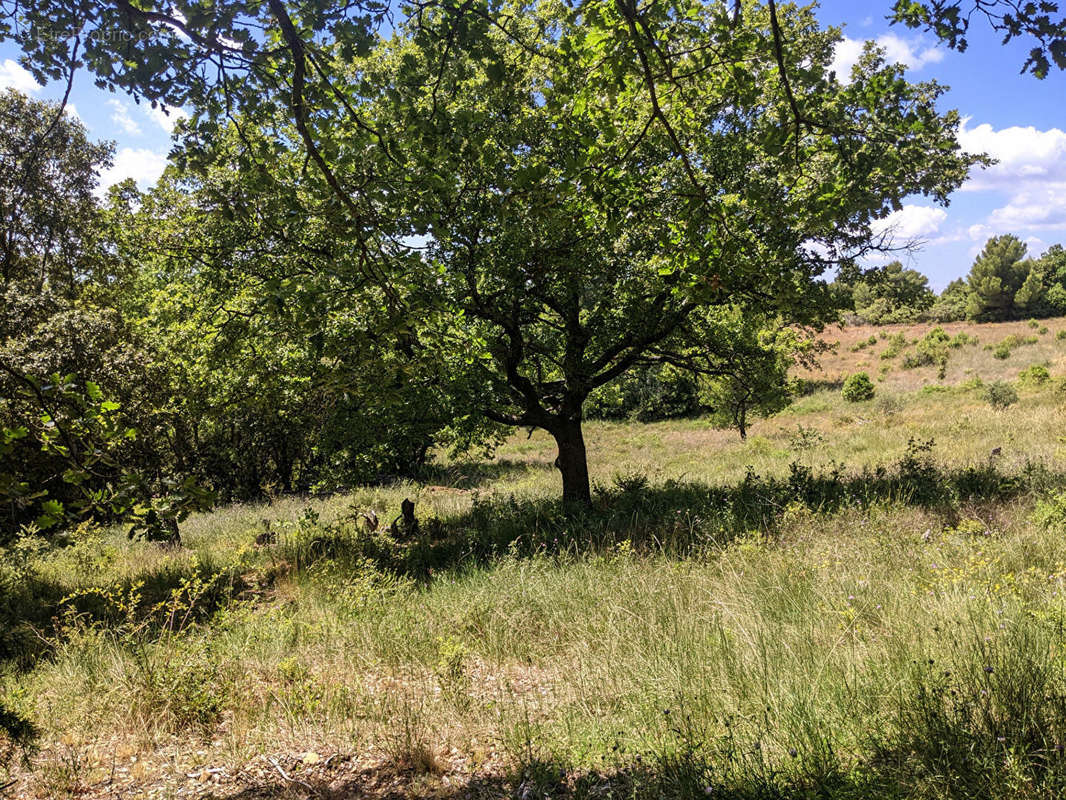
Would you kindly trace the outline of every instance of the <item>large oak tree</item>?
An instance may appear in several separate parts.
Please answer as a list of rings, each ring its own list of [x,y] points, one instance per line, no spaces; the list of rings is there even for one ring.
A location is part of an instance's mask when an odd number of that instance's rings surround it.
[[[67,49],[23,38],[35,65],[58,77],[79,45],[99,80],[168,104],[189,104],[197,113],[185,138],[185,164],[204,166],[217,160],[220,140],[246,196],[276,194],[277,231],[305,219],[346,246],[329,270],[333,291],[371,293],[400,352],[481,387],[476,410],[499,422],[547,429],[558,441],[564,499],[581,503],[590,498],[581,411],[588,393],[644,361],[657,360],[717,374],[728,354],[716,352],[697,312],[710,306],[782,314],[799,323],[820,324],[832,310],[821,274],[872,246],[870,225],[917,192],[944,203],[974,160],[957,151],[957,115],[937,112],[938,85],[907,83],[900,69],[868,54],[846,86],[829,73],[836,33],[820,30],[810,12],[769,4],[592,0],[582,3],[431,3],[409,6],[387,42],[367,35],[382,8],[320,2],[299,5],[271,2],[144,6],[56,3],[60,28],[115,26],[139,33],[122,46],[73,36]],[[322,286],[315,274],[285,269],[272,284]]]

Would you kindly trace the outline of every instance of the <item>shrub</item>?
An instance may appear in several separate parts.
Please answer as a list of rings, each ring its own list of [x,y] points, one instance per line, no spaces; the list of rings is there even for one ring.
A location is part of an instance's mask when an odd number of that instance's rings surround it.
[[[1062,329],[1056,332],[1056,340],[1063,341],[1061,340],[1066,340],[1066,329]]]
[[[1022,371],[1019,375],[1019,381],[1022,385],[1038,387],[1047,383],[1050,379],[1050,373],[1046,367],[1038,364],[1034,364]]]
[[[1040,335],[1046,335],[1049,331],[1049,330],[1047,326],[1041,326],[1038,331],[1039,336]]]
[[[1030,518],[1036,526],[1047,530],[1061,530],[1066,528],[1066,493],[1060,492],[1039,500]]]
[[[1007,342],[1001,342],[993,348],[992,353],[995,358],[1002,360],[1009,358],[1011,354],[1011,349]]]
[[[987,386],[984,397],[994,409],[1000,410],[1004,409],[1017,402],[1018,398],[1017,392],[1009,383],[1002,381],[997,381]]]
[[[859,402],[869,400],[873,398],[875,393],[875,389],[874,385],[866,372],[859,372],[848,377],[845,381],[842,390],[842,395],[845,400],[849,402]]]
[[[1028,326],[1033,329],[1037,329],[1040,327],[1040,323],[1034,319],[1029,319],[1027,322]]]
[[[899,354],[908,344],[905,334],[901,331],[889,337],[888,342],[888,347],[881,353],[881,358],[886,360],[893,358]]]
[[[949,387],[937,384],[924,385],[919,391],[919,395],[929,395],[949,393],[950,389]]]
[[[918,340],[915,352],[904,357],[902,366],[908,369],[935,364],[939,366],[938,377],[943,378],[946,372],[946,366],[949,355],[948,348],[951,344],[952,340],[942,328],[938,326],[928,332],[922,339]]]

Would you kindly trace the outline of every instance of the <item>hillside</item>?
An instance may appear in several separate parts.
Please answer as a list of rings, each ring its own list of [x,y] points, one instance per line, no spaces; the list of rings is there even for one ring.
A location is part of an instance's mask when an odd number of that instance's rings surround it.
[[[799,374],[817,380],[838,381],[847,375],[861,370],[866,371],[886,389],[892,391],[907,391],[933,384],[953,385],[977,376],[986,382],[1016,379],[1021,370],[1034,363],[1044,364],[1055,374],[1062,374],[1066,365],[1066,340],[1056,338],[1059,333],[1066,330],[1066,317],[1040,320],[994,323],[957,322],[875,326],[861,325],[827,329],[820,338],[835,348],[820,359],[818,367],[812,370],[801,370]],[[903,367],[903,356],[914,349],[914,344],[935,327],[940,327],[952,338],[964,333],[973,342],[952,350],[944,379],[937,378],[938,368],[932,365],[910,369]],[[1012,348],[1010,358],[995,359],[989,349],[1012,336],[1022,340],[1035,337],[1035,342]],[[882,357],[890,347],[890,339],[900,334],[904,336],[908,344],[898,355],[887,358]]]

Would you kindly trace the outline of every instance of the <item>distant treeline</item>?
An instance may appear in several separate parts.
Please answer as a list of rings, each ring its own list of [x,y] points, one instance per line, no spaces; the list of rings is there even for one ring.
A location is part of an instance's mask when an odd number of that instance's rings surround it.
[[[1066,250],[1057,243],[1039,258],[1027,257],[1027,246],[1013,234],[990,238],[966,277],[953,280],[939,296],[929,288],[927,277],[916,270],[905,268],[897,261],[880,268],[837,280],[832,286],[838,291],[847,321],[859,324],[883,324],[925,321],[947,322],[965,320],[984,322],[1049,317],[1066,315]]]

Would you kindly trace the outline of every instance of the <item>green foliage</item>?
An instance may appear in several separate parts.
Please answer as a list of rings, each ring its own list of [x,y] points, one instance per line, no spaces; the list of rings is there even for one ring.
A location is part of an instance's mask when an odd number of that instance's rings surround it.
[[[889,336],[887,348],[881,353],[880,359],[884,360],[888,360],[893,358],[900,354],[909,344],[904,333],[901,331]]]
[[[617,379],[594,390],[584,405],[584,415],[590,419],[635,419],[639,421],[647,421],[692,416],[705,410],[705,406],[701,403],[698,377],[688,371],[669,365],[656,364],[635,368]]]
[[[917,321],[934,303],[935,295],[928,287],[928,278],[915,270],[904,268],[901,262],[895,261],[883,267],[864,272],[859,280],[850,285],[851,298],[857,321],[872,324],[900,323]]]
[[[1034,364],[1019,372],[1019,381],[1023,386],[1040,387],[1048,383],[1051,378],[1050,374],[1046,366],[1039,364]]]
[[[1066,17],[1061,16],[1058,4],[1049,2],[1016,3],[1009,0],[988,0],[970,5],[959,0],[935,0],[931,2],[916,0],[895,0],[892,7],[894,21],[932,32],[950,47],[961,52],[968,48],[970,26],[973,18],[982,16],[1002,39],[1003,45],[1020,38],[1029,47],[1021,70],[1041,79],[1046,77],[1053,66],[1066,70]]]
[[[1045,496],[1038,501],[1030,518],[1033,523],[1043,529],[1060,533],[1066,532],[1066,492],[1057,492]]]
[[[939,322],[950,322],[962,320],[967,318],[971,291],[965,279],[960,278],[951,282],[937,298],[928,313],[928,317]]]
[[[16,427],[0,427],[0,501],[10,510],[0,531],[5,540],[22,524],[31,523],[36,530],[62,528],[82,519],[132,520],[131,536],[138,532],[149,539],[164,540],[177,536],[177,524],[193,510],[208,507],[213,499],[210,493],[198,487],[191,476],[162,488],[155,485],[129,464],[128,447],[136,438],[136,431],[124,425],[119,403],[104,398],[101,389],[91,381],[79,386],[71,376],[51,375],[46,383],[12,372],[20,381],[20,402],[11,407]]]
[[[902,363],[903,368],[914,368],[927,365],[937,365],[939,369],[939,375],[943,379],[949,355],[949,347],[956,346],[951,338],[941,327],[937,326],[930,330],[917,344],[914,352],[906,355]]]
[[[57,104],[33,100],[10,88],[0,92],[0,197],[4,197],[4,235],[0,250],[0,291],[7,292],[14,288],[35,293],[46,290],[65,297],[73,295],[87,275],[106,272],[109,258],[97,246],[100,213],[93,194],[99,171],[111,166],[114,144],[90,142],[84,125],[77,119],[63,114]],[[0,340],[12,330],[12,318],[0,311]]]
[[[936,111],[941,86],[909,83],[875,51],[866,53],[846,83],[829,75],[836,32],[820,30],[810,9],[762,7],[734,16],[696,2],[643,8],[596,2],[577,14],[551,3],[472,10],[417,9],[388,19],[390,36],[374,38],[385,7],[225,3],[194,14],[127,13],[91,3],[86,21],[62,4],[45,4],[21,15],[15,37],[35,75],[60,75],[67,64],[50,31],[80,29],[87,38],[82,59],[105,86],[127,88],[150,100],[195,109],[175,161],[205,189],[183,237],[209,215],[235,224],[207,250],[193,233],[187,248],[203,273],[248,277],[254,305],[227,320],[282,309],[303,327],[331,306],[366,324],[343,354],[349,366],[388,343],[396,347],[384,380],[403,394],[417,384],[436,403],[445,384],[462,399],[430,420],[469,419],[547,428],[560,442],[564,474],[584,483],[580,412],[590,393],[647,360],[713,373],[729,355],[698,348],[698,309],[733,306],[816,325],[834,316],[835,300],[817,278],[829,265],[807,245],[845,256],[868,244],[871,224],[915,193],[943,202],[979,158],[961,153],[955,140],[959,115]],[[283,424],[271,420],[268,450],[283,487],[291,465]],[[796,115],[796,96],[815,126],[781,124]],[[781,69],[789,73],[788,92],[765,78]],[[492,435],[491,425],[467,426],[471,439]],[[585,501],[588,487],[571,487],[563,492]],[[291,87],[278,84],[278,74],[301,76]]]
[[[984,398],[995,410],[1002,410],[1012,405],[1018,401],[1018,395],[1016,390],[1009,383],[1002,381],[997,381],[988,385],[985,390]]]
[[[803,339],[778,320],[766,320],[754,314],[745,315],[735,308],[731,313],[725,312],[715,317],[715,330],[721,338],[717,350],[730,353],[722,362],[716,374],[704,375],[701,398],[712,411],[712,420],[719,425],[736,427],[742,438],[746,438],[749,415],[770,416],[789,404],[792,392],[788,373],[793,364],[808,357],[813,349],[813,342]]]
[[[1010,319],[1013,313],[1016,294],[1029,275],[1031,262],[1023,261],[1027,248],[1021,240],[1011,234],[989,239],[984,249],[974,262],[968,277],[970,293],[967,309],[970,318],[980,321],[993,321]]]
[[[844,382],[842,389],[842,395],[845,400],[849,402],[860,402],[869,400],[873,398],[875,394],[875,388],[867,373],[863,372],[859,372],[849,376]]]

